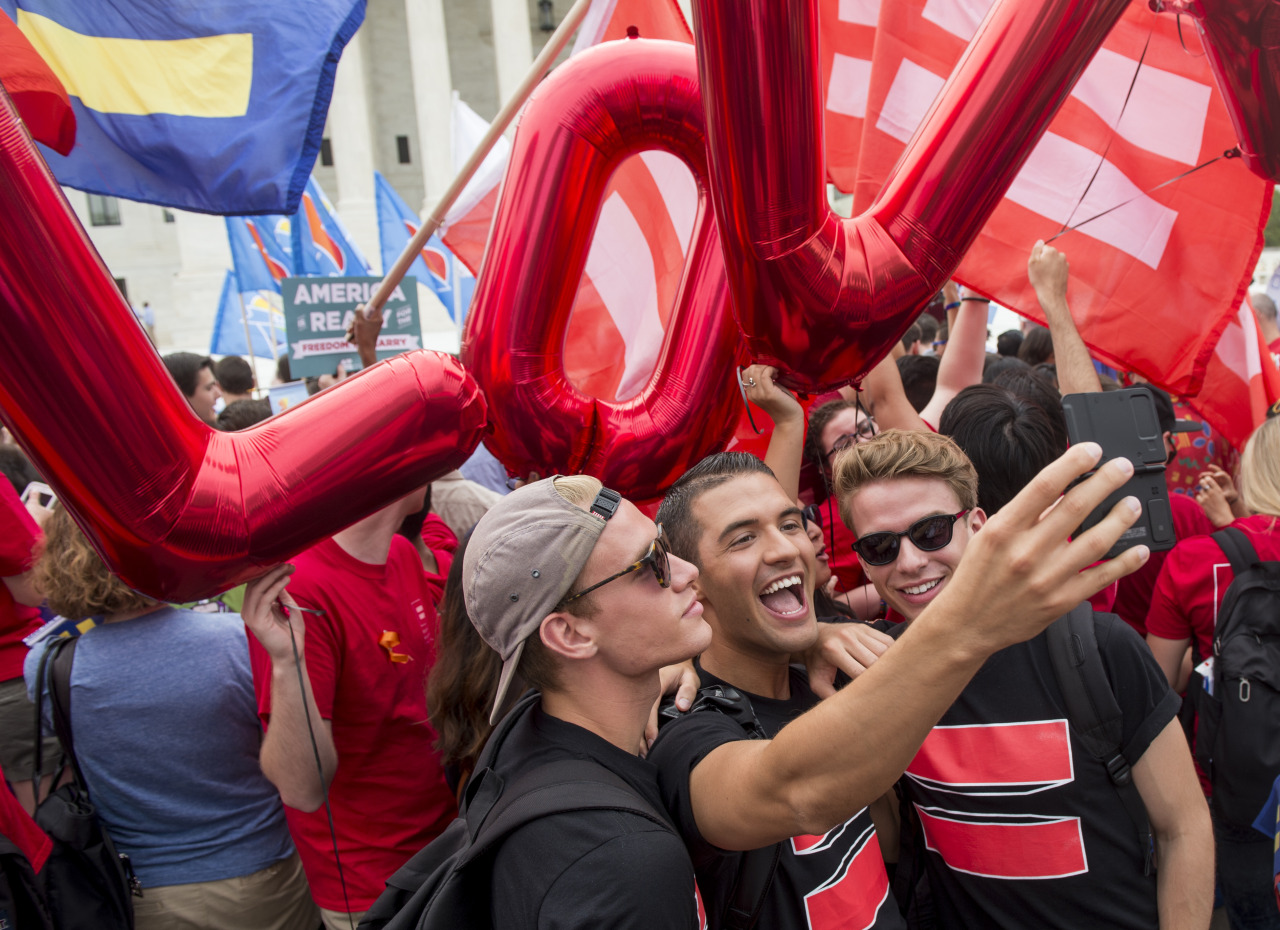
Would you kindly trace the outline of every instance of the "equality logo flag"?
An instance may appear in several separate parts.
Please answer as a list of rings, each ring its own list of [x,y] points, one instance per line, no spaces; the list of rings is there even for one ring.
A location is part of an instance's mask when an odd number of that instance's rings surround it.
[[[251,356],[273,359],[287,347],[284,316],[278,287],[274,290],[245,289],[234,271],[227,271],[214,324],[209,354]],[[246,328],[252,345],[246,343]]]
[[[475,279],[444,244],[437,234],[433,234],[410,266],[407,273],[432,290],[458,324],[463,322],[475,285]],[[382,265],[384,272],[390,269],[420,227],[421,219],[402,199],[383,175],[375,171],[375,191],[380,240]]]
[[[825,106],[824,117],[824,132],[828,174],[831,182],[843,191],[852,192],[855,186],[865,118],[881,0],[820,0],[819,21],[819,41]]]
[[[291,251],[291,222],[289,217],[278,215],[264,215],[255,217],[229,216],[225,219],[235,273],[244,291],[272,291],[279,294],[281,281],[294,273]]]
[[[370,273],[369,265],[338,217],[335,209],[314,178],[310,178],[302,195],[301,202],[291,221],[292,246],[295,274],[302,276],[364,276]]]
[[[618,169],[607,188],[566,336],[564,357],[567,377],[583,392],[605,400],[625,399],[641,391],[656,363],[683,270],[698,206],[698,189],[690,171],[678,158],[654,149],[627,160]],[[603,41],[625,38],[629,27],[635,25],[641,36],[693,43],[691,32],[674,0],[594,0],[579,32],[574,53]],[[508,146],[497,159],[493,152],[446,217],[443,241],[474,271],[479,269],[509,151]],[[455,106],[455,164],[461,166],[488,127],[481,118]]]
[[[12,20],[0,16],[0,84],[10,97],[33,138],[63,155],[69,154],[75,142],[75,115],[65,88]]]
[[[1267,411],[1280,397],[1280,370],[1262,336],[1247,296],[1217,342],[1206,368],[1202,389],[1193,401],[1194,408],[1238,449],[1242,450],[1252,432],[1266,417]]]
[[[341,51],[364,19],[365,0],[309,0],[304,4],[273,0],[116,0],[112,2],[67,3],[60,0],[0,0],[0,8],[20,29],[68,91],[78,127],[75,147],[67,157],[41,149],[59,182],[82,190],[200,212],[220,214],[292,213],[296,209],[315,160]]]
[[[1115,367],[1136,371],[1175,394],[1192,397],[1201,392],[1217,341],[1236,314],[1261,247],[1261,231],[1269,210],[1271,185],[1251,174],[1239,161],[1223,159],[1180,178],[1235,146],[1236,136],[1196,35],[1142,4],[1132,4],[1087,69],[955,274],[959,280],[1027,316],[1044,321],[1026,275],[1026,260],[1035,241],[1079,225],[1057,242],[1071,262],[1070,302],[1079,330],[1096,357]],[[900,0],[880,5],[854,191],[855,213],[869,206],[989,9],[992,0]]]

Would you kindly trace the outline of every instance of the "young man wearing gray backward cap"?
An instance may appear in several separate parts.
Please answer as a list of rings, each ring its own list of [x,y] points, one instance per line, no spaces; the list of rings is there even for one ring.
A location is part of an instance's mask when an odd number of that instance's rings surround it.
[[[473,624],[504,661],[495,711],[516,671],[542,695],[515,723],[498,753],[493,769],[507,783],[542,764],[587,758],[622,780],[649,806],[661,805],[656,768],[638,757],[651,706],[658,696],[660,667],[698,655],[712,638],[695,595],[696,567],[668,553],[660,530],[635,507],[590,477],[536,481],[503,499],[478,522],[464,560],[464,596]],[[1082,443],[1048,468],[972,542],[964,567],[898,644],[844,690],[782,729],[773,740],[744,741],[735,753],[734,772],[694,816],[715,826],[716,843],[725,849],[759,846],[753,820],[784,824],[779,835],[821,834],[885,792],[902,771],[929,730],[991,653],[1035,634],[1076,602],[1138,566],[1147,554],[1141,547],[1089,569],[1137,515],[1122,501],[1100,525],[1068,542],[1084,515],[1127,479],[1126,460],[1115,460],[1051,507],[1071,480],[1097,465],[1100,448]],[[678,838],[647,818],[616,811],[577,811],[548,816],[511,832],[497,852],[493,868],[493,919],[497,928],[698,926],[692,866]]]

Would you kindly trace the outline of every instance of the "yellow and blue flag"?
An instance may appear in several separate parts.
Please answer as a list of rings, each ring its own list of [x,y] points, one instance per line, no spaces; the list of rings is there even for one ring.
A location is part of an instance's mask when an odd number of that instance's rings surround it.
[[[211,355],[250,355],[271,360],[287,349],[285,326],[280,294],[276,291],[246,289],[234,271],[227,271],[213,328],[210,350]],[[250,343],[246,343],[246,328],[249,334]]]
[[[315,180],[311,178],[307,183],[299,208],[291,220],[293,265],[295,274],[301,276],[367,276],[370,272],[370,266],[339,218],[334,207]]]
[[[428,239],[419,256],[415,257],[407,273],[416,277],[419,282],[430,287],[458,325],[464,321],[477,282],[436,233]],[[375,171],[375,191],[382,263],[384,273],[391,268],[405,247],[417,232],[421,223],[419,216],[410,208],[381,173]]]
[[[280,282],[295,273],[291,253],[291,219],[282,215],[229,216],[225,219],[235,274],[243,291],[265,291],[280,292]]]
[[[97,0],[72,4],[63,0],[0,0],[0,10],[13,20],[68,90],[77,121],[76,143],[68,157],[40,147],[60,183],[90,192],[213,214],[292,214],[298,208],[319,148],[339,56],[364,18],[366,0]]]

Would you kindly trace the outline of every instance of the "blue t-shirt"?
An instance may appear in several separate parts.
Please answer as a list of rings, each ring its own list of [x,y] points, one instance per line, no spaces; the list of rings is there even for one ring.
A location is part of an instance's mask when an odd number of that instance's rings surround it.
[[[253,688],[245,626],[237,614],[206,614],[164,607],[143,617],[95,627],[76,646],[71,679],[71,720],[76,752],[92,799],[113,841],[128,856],[144,888],[224,879],[251,874],[293,854],[280,796],[261,771],[258,758],[262,735]],[[47,640],[30,650],[23,668],[30,697]]]
[[[1277,777],[1267,801],[1253,825],[1255,829],[1261,832],[1274,841],[1273,851],[1273,864],[1274,884],[1278,904],[1280,904],[1280,777]]]

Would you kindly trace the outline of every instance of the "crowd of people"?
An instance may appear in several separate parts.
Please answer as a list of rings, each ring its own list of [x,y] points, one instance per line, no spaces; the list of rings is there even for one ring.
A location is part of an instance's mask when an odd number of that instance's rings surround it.
[[[568,804],[509,829],[477,867],[473,906],[492,927],[927,928],[1207,928],[1217,905],[1234,928],[1280,928],[1273,859],[1276,798],[1245,822],[1213,793],[1223,768],[1193,762],[1196,701],[1234,570],[1214,531],[1242,532],[1258,562],[1280,561],[1280,415],[1259,426],[1238,461],[1202,462],[1184,493],[1168,495],[1177,546],[1162,552],[1139,544],[1104,558],[1141,516],[1137,498],[1117,495],[1135,467],[1087,442],[1070,445],[1062,397],[1121,388],[1089,355],[1068,310],[1069,265],[1062,252],[1038,243],[1027,268],[1048,324],[1002,334],[988,355],[988,301],[952,284],[859,385],[804,404],[778,385],[768,365],[743,370],[741,388],[774,422],[766,453],[718,452],[692,467],[656,502],[632,502],[588,475],[530,478],[512,490],[488,451],[212,602],[167,605],[126,587],[95,552],[66,508],[38,493],[39,476],[14,445],[0,446],[0,734],[0,835],[18,845],[38,875],[51,845],[32,819],[52,787],[71,777],[47,724],[37,758],[33,703],[50,693],[45,657],[62,638],[75,638],[69,685],[75,760],[102,824],[137,876],[137,928],[380,928],[388,880],[459,817],[475,817],[503,795],[555,791],[558,772],[584,797],[602,784],[623,802]],[[178,353],[163,359],[194,415],[214,429],[246,429],[272,415],[245,360]],[[1187,423],[1167,393],[1147,385],[1170,464]],[[378,323],[358,314],[351,336],[370,365]],[[1081,522],[1106,501],[1105,515],[1087,531]]]

